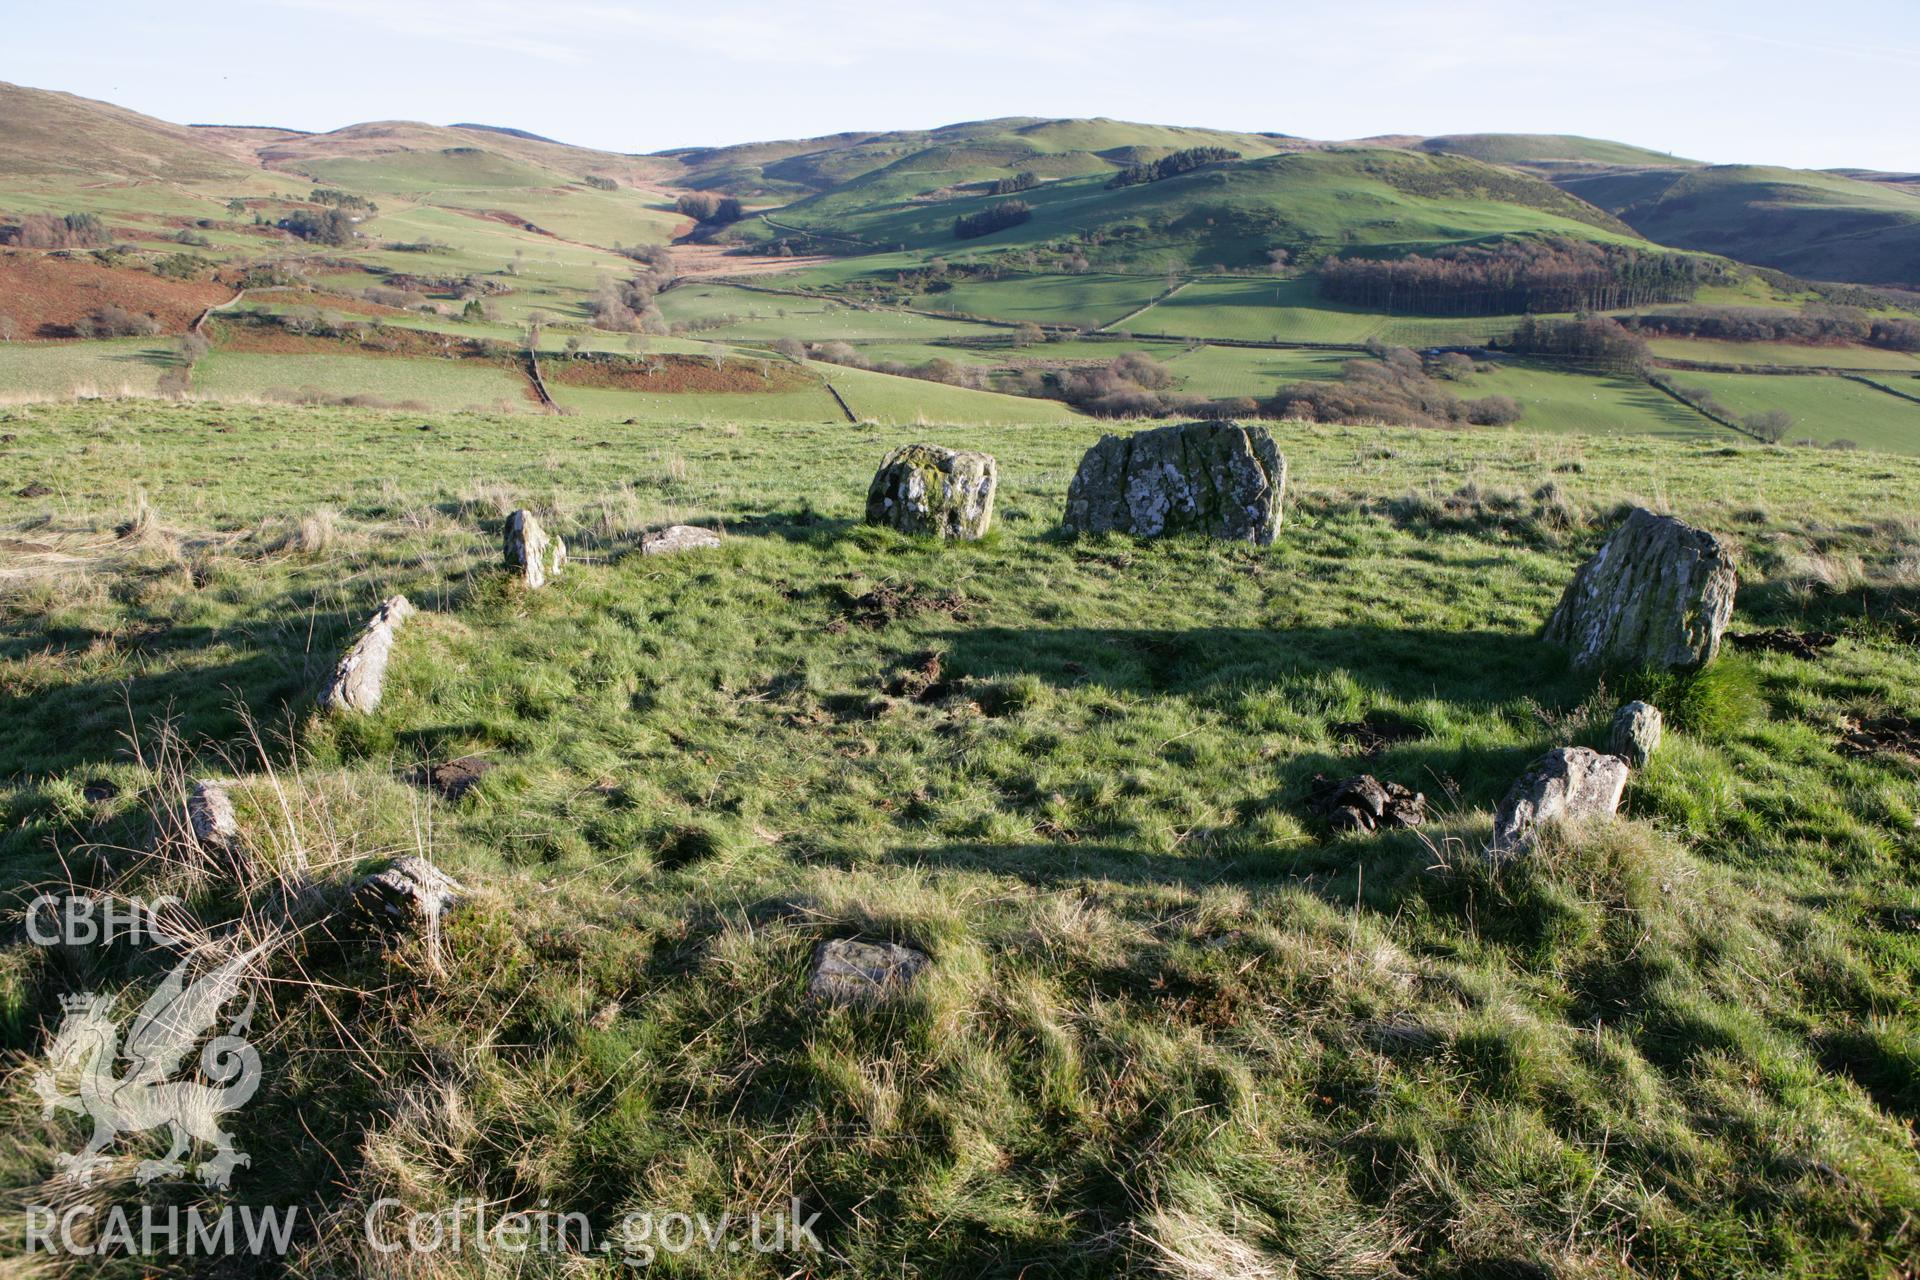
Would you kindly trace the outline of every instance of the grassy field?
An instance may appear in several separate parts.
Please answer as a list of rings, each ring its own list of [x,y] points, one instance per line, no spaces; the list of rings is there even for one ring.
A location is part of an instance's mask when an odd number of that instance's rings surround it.
[[[1480,341],[1512,331],[1517,317],[1463,318],[1395,317],[1324,301],[1311,277],[1286,279],[1200,280],[1118,328],[1139,332],[1234,340],[1363,344],[1375,337],[1395,345],[1420,346]]]
[[[562,419],[416,418],[339,410],[86,406],[5,410],[9,473],[59,481],[50,498],[0,494],[12,558],[0,593],[0,863],[15,893],[90,871],[97,851],[145,848],[180,770],[236,776],[250,856],[327,885],[414,849],[470,887],[438,944],[286,945],[271,960],[253,1032],[266,1072],[234,1129],[255,1163],[235,1179],[242,1203],[295,1203],[315,1222],[286,1270],[364,1273],[382,1268],[360,1213],[382,1196],[425,1209],[459,1196],[586,1214],[597,1233],[636,1208],[819,1212],[825,1255],[693,1254],[679,1269],[709,1275],[1894,1275],[1915,1249],[1920,1021],[1913,761],[1853,754],[1838,739],[1856,717],[1920,712],[1909,496],[1920,460],[1648,440],[1288,427],[1287,526],[1272,549],[1057,535],[1067,478],[1103,424],[971,428],[654,425],[605,435]],[[1615,521],[1618,503],[1653,499],[1735,538],[1744,557],[1736,628],[1811,624],[1844,634],[1819,661],[1724,657],[1708,676],[1678,685],[1571,674],[1535,633],[1573,568]],[[1535,856],[1490,872],[1476,853],[1506,783],[1541,749],[1599,739],[1618,699],[1642,690],[1672,718],[1653,766],[1635,777],[1621,823],[1550,838]],[[60,994],[83,982],[137,1006],[156,973],[136,948],[84,961],[10,941],[0,950],[0,1175],[19,1203],[84,1136],[75,1120],[43,1118],[24,1069],[34,1064]],[[891,444],[962,441],[1001,460],[1000,532],[942,548],[857,524],[872,467]],[[808,955],[825,938],[886,938],[934,957],[905,1001],[875,1010],[826,1010],[800,998]],[[404,590],[425,611],[403,630],[378,714],[324,720],[309,697],[341,645],[382,595]],[[1440,816],[1420,833],[1330,837],[1304,814],[1316,772],[1366,769],[1425,790]],[[277,910],[270,884],[236,885],[113,854],[125,892],[183,888],[198,922]],[[515,590],[495,568],[501,517],[536,507],[577,559],[548,591]],[[725,526],[723,549],[669,560],[624,556],[638,531],[667,519]],[[419,763],[477,754],[496,767],[459,802],[436,801],[413,781]],[[190,1182],[137,1189],[116,1163],[97,1192],[121,1202],[209,1203]],[[1342,726],[1372,715],[1412,725],[1412,736],[1364,757]],[[895,674],[941,653],[944,687],[927,701],[887,694]],[[88,1275],[189,1274],[193,1263],[88,1261]],[[573,1274],[619,1275],[619,1259],[570,1258]],[[439,1258],[443,1274],[479,1274],[482,1257]]]
[[[808,366],[832,382],[860,418],[890,423],[912,424],[916,422],[993,425],[1062,423],[1079,420],[1080,416],[1064,405],[1054,402],[971,390],[942,384],[814,362]]]
[[[1822,347],[1798,344],[1755,342],[1727,342],[1684,338],[1680,339],[1650,339],[1647,344],[1656,357],[1708,363],[1822,367],[1873,370],[1907,371],[1920,374],[1920,357],[1911,354],[1864,346]]]
[[[1096,329],[1146,305],[1167,287],[1161,278],[1089,274],[1058,276],[1022,276],[993,281],[962,281],[941,292],[919,295],[914,302],[917,307],[974,314],[995,319]]]
[[[1511,395],[1527,412],[1517,430],[1526,433],[1546,431],[1602,435],[1651,435],[1683,440],[1731,442],[1737,435],[1636,378],[1587,374],[1522,363],[1508,363],[1487,374],[1476,375],[1456,388],[1462,396]]]
[[[1814,375],[1753,375],[1676,372],[1672,377],[1681,387],[1704,387],[1741,418],[1775,409],[1789,413],[1795,421],[1788,438],[1824,444],[1847,439],[1865,448],[1905,453],[1920,453],[1920,405],[1843,378]]]
[[[527,397],[528,380],[515,370],[479,361],[333,355],[284,355],[217,351],[195,364],[193,394],[214,400],[289,399],[297,395],[333,398],[369,396],[440,412],[507,405],[518,411],[534,411],[540,407]]]
[[[812,342],[889,339],[912,342],[952,336],[970,337],[994,332],[988,327],[893,310],[867,309],[811,297],[773,294],[693,280],[659,295],[660,312],[673,324],[701,323],[697,333],[702,338],[767,342],[789,337]]]
[[[178,343],[164,339],[122,339],[114,340],[40,343],[0,343],[0,403],[12,399],[35,399],[98,396],[152,396],[162,375],[179,364]]]

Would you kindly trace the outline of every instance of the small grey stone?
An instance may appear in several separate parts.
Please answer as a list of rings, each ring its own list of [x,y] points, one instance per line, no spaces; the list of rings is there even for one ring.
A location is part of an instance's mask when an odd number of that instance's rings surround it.
[[[514,511],[508,518],[504,539],[504,558],[506,566],[520,576],[529,589],[543,588],[550,576],[556,575],[566,562],[566,549],[563,540],[548,535],[531,512],[523,509]]]
[[[319,699],[322,709],[370,714],[377,708],[383,695],[386,672],[397,628],[416,611],[404,595],[397,595],[382,602],[360,636],[341,658]]]
[[[201,780],[194,784],[187,801],[187,815],[192,836],[203,851],[215,854],[224,859],[232,858],[240,849],[240,830],[231,797],[225,785],[217,781]]]
[[[1497,809],[1489,855],[1497,859],[1526,852],[1540,827],[1556,822],[1575,822],[1616,814],[1630,771],[1624,760],[1580,746],[1555,749],[1540,757],[1512,787]]]
[[[930,963],[930,958],[920,951],[893,943],[878,944],[846,939],[823,942],[816,950],[807,989],[811,998],[831,1004],[877,1003],[906,992]]]
[[[866,509],[866,523],[891,527],[904,533],[970,541],[984,536],[991,525],[997,481],[997,464],[991,454],[959,451],[931,444],[913,444],[889,451],[870,485]]]
[[[1664,729],[1663,715],[1657,708],[1643,701],[1634,701],[1626,704],[1619,709],[1611,725],[1608,750],[1636,769],[1644,768],[1662,741]]]
[[[433,927],[447,911],[457,905],[465,887],[422,857],[406,855],[387,868],[364,878],[355,885],[351,894],[351,906],[364,918],[382,927],[404,927],[423,922]]]
[[[647,556],[671,554],[692,550],[718,548],[722,543],[722,536],[714,530],[694,526],[674,525],[642,536],[639,546],[640,554]]]
[[[1731,549],[1716,535],[1637,507],[1572,579],[1545,627],[1544,638],[1567,649],[1577,670],[1608,666],[1693,671],[1715,660],[1734,605],[1737,582]]]
[[[1085,455],[1069,487],[1065,526],[1072,533],[1131,533],[1145,538],[1192,531],[1216,538],[1271,545],[1281,523],[1288,466],[1268,428],[1227,422],[1195,422],[1151,429],[1128,436],[1106,435]]]

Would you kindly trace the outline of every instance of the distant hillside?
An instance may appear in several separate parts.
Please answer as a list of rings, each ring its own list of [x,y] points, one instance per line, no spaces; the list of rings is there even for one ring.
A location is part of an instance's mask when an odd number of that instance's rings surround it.
[[[965,254],[1072,242],[1097,266],[1131,269],[1265,265],[1267,250],[1284,247],[1297,261],[1357,247],[1395,252],[1518,234],[1560,234],[1586,238],[1640,239],[1628,226],[1539,179],[1468,159],[1376,147],[1307,151],[1218,164],[1163,181],[1113,188],[1107,173],[1044,184],[1019,196],[1032,207],[1031,221],[975,240],[955,240],[954,219],[996,203],[996,197],[979,193],[930,199],[912,197],[902,188],[976,179],[983,169],[911,170],[912,181],[902,184],[894,167],[795,204],[737,230],[741,238],[774,237],[801,228],[882,248]]]
[[[1629,169],[1558,177],[1561,188],[1611,212],[1649,238],[1663,244],[1712,252],[1817,280],[1912,286],[1920,284],[1920,194],[1898,181],[1862,181],[1836,173],[1753,166],[1718,166],[1693,169]]]
[[[1460,134],[1423,138],[1412,144],[1419,150],[1467,157],[1495,164],[1537,166],[1697,166],[1702,162],[1676,157],[1649,149],[1613,141],[1569,135],[1511,134]]]
[[[1205,146],[1227,147],[1249,158],[1273,154],[1289,146],[1281,136],[1142,124],[1101,119],[1054,119],[1011,117],[955,124],[931,130],[842,134],[818,138],[661,153],[681,165],[684,185],[744,196],[799,198],[835,190],[878,173],[943,175],[914,188],[922,191],[949,182],[980,181],[1031,171],[1042,177],[1068,177],[1102,173],[1182,149]]]
[[[377,121],[317,134],[270,133],[257,140],[256,156],[263,166],[325,180],[340,180],[343,175],[332,167],[343,162],[384,161],[374,172],[402,185],[430,185],[437,182],[466,186],[539,186],[599,175],[628,185],[656,181],[672,167],[654,158],[624,155],[565,145],[517,130],[478,126],[445,127],[410,121]],[[474,180],[465,180],[440,159],[449,155],[473,157],[473,168],[485,170]],[[418,164],[393,157],[420,157]],[[376,184],[374,190],[395,188]]]
[[[0,178],[45,177],[188,181],[235,179],[247,173],[247,166],[212,144],[195,137],[194,131],[109,104],[67,94],[0,83]]]

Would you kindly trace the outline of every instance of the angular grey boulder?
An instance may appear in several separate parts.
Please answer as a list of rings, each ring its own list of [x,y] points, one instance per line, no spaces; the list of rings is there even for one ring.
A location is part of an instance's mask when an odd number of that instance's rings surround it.
[[[324,710],[367,714],[377,709],[383,695],[385,679],[397,628],[416,611],[404,595],[397,595],[383,601],[359,637],[341,658],[318,700]]]
[[[866,523],[894,528],[902,533],[970,541],[984,536],[990,527],[997,484],[996,459],[986,453],[958,451],[931,444],[913,444],[889,451],[870,485],[866,508]]]
[[[1704,667],[1716,658],[1733,608],[1737,583],[1731,548],[1714,534],[1637,507],[1574,577],[1546,625],[1543,638],[1567,649],[1577,670],[1608,666],[1690,671]]]
[[[506,566],[520,576],[529,589],[542,588],[551,576],[556,576],[566,562],[566,546],[560,538],[548,535],[532,512],[523,509],[512,512],[508,519],[504,539],[504,557]]]
[[[639,546],[640,554],[647,556],[672,554],[691,550],[717,548],[722,544],[722,536],[714,530],[692,526],[674,525],[642,536]]]
[[[1513,785],[1496,812],[1489,855],[1497,859],[1518,855],[1530,848],[1538,829],[1550,823],[1579,821],[1616,814],[1630,771],[1624,760],[1583,747],[1567,747],[1547,752]]]
[[[825,942],[817,946],[808,983],[808,995],[815,1000],[833,1004],[878,1003],[906,992],[931,962],[926,953],[893,943],[878,944],[844,939]]]
[[[1611,725],[1608,746],[1609,753],[1624,760],[1635,769],[1644,768],[1662,741],[1664,729],[1664,717],[1657,708],[1643,701],[1632,701],[1619,708]]]
[[[1288,465],[1267,428],[1226,422],[1195,422],[1151,429],[1128,436],[1105,435],[1083,458],[1069,488],[1064,527],[1074,533],[1129,533],[1148,538],[1190,531],[1221,539],[1270,545],[1280,529]]]

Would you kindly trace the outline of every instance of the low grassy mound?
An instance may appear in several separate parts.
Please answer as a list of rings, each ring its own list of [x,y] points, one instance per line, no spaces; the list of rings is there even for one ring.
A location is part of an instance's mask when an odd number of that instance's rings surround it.
[[[1279,432],[1294,471],[1286,526],[1274,547],[1059,537],[1066,480],[1102,427],[655,426],[570,442],[569,424],[346,412],[97,406],[5,412],[8,472],[60,482],[59,497],[0,495],[9,560],[0,612],[0,863],[16,896],[76,880],[129,893],[177,892],[209,959],[307,916],[292,883],[334,891],[399,854],[426,855],[468,886],[437,936],[312,928],[271,948],[252,1035],[264,1063],[261,1093],[230,1121],[253,1165],[234,1174],[234,1201],[301,1207],[290,1274],[480,1274],[499,1257],[376,1253],[364,1219],[472,1200],[580,1214],[614,1249],[522,1260],[531,1274],[621,1274],[620,1221],[637,1212],[813,1213],[823,1252],[691,1251],[656,1264],[699,1275],[1866,1275],[1896,1271],[1916,1248],[1916,762],[1888,726],[1920,717],[1913,460],[1857,453],[1290,425]],[[1815,657],[1740,648],[1695,680],[1576,676],[1536,633],[1573,569],[1633,501],[1657,501],[1734,539],[1744,560],[1738,631],[1786,627],[1835,636]],[[0,950],[1,1163],[15,1230],[86,1130],[29,1087],[68,993],[111,990],[136,1009],[165,967],[143,948],[61,952],[16,939]],[[1623,697],[1662,704],[1671,730],[1616,824],[1561,834],[1499,872],[1480,859],[1492,805],[1529,760],[1557,744],[1598,744]],[[859,524],[868,478],[887,448],[926,438],[999,458],[998,531],[981,542],[941,547]],[[377,715],[322,720],[310,698],[376,601],[400,590],[413,601]],[[931,965],[899,1001],[836,1009],[804,995],[815,947],[843,937],[914,947]],[[1436,819],[1412,833],[1332,835],[1305,808],[1316,775],[1366,771],[1426,792]],[[185,777],[232,776],[247,875],[167,859]],[[568,542],[574,561],[539,593],[496,569],[503,517],[525,506]],[[191,1182],[132,1183],[132,1160],[165,1144],[126,1136],[92,1194],[98,1203],[216,1203]],[[673,520],[724,528],[722,547],[660,558],[632,553],[642,531]],[[85,1260],[88,1275],[191,1273],[198,1262]]]

